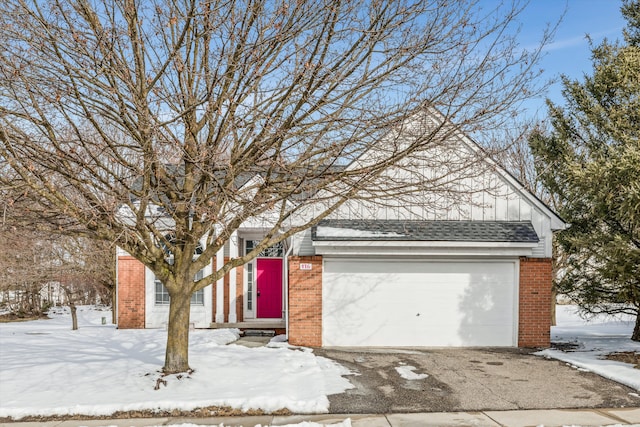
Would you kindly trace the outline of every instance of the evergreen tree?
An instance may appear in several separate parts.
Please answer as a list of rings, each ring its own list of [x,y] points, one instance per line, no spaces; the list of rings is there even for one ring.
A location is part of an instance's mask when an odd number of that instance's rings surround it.
[[[536,167],[547,190],[559,200],[558,212],[572,225],[557,236],[562,249],[568,256],[568,261],[557,282],[558,292],[567,294],[577,302],[583,312],[589,314],[606,313],[613,314],[626,313],[637,316],[632,340],[640,341],[640,170],[640,1],[624,0],[621,10],[627,22],[621,42],[605,41],[591,49],[593,66],[592,75],[585,75],[582,82],[563,77],[564,106],[555,105],[548,101],[551,124],[551,132],[535,131],[531,137],[530,142],[537,163]]]

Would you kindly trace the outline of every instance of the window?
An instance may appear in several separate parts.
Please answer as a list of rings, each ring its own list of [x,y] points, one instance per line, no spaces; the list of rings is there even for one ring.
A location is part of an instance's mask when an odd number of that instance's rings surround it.
[[[262,250],[256,257],[270,257],[274,258],[283,257],[284,253],[284,246],[283,242],[280,242]],[[245,240],[245,254],[247,254],[253,250],[261,241],[259,240]]]
[[[154,280],[155,288],[155,305],[168,305],[170,301],[170,297],[167,290],[160,280],[156,279]]]
[[[204,305],[204,289],[201,289],[201,290],[194,292],[191,297],[191,305]],[[205,271],[201,270],[195,275],[194,281],[198,281],[204,277],[204,272]]]
[[[155,305],[170,305],[170,297],[166,288],[159,279],[154,279],[155,289]],[[191,297],[191,305],[204,305],[204,289],[194,292]],[[195,275],[194,281],[201,280],[204,274],[202,269]]]
[[[249,262],[246,267],[247,275],[247,292],[246,296],[247,300],[247,310],[253,310],[253,284],[254,282],[253,277],[254,273],[253,266],[253,262]]]
[[[163,235],[163,240],[156,245],[162,248],[164,252],[168,255],[169,259],[170,258],[174,257],[170,249],[170,245],[176,244],[176,238],[174,233],[170,233],[164,236]],[[199,242],[194,252],[194,256],[196,257],[202,254],[204,250],[203,245]],[[163,209],[164,211],[164,208],[158,208],[158,210]]]

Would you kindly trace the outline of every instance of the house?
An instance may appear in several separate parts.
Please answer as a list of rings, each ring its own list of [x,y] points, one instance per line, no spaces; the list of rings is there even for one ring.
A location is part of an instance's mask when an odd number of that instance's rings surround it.
[[[258,257],[192,296],[191,319],[195,328],[237,327],[251,329],[273,329],[287,333],[290,344],[309,346],[470,346],[548,347],[550,338],[553,231],[567,227],[562,219],[492,160],[482,155],[482,150],[462,132],[450,132],[422,156],[410,159],[381,178],[380,186],[403,177],[408,182],[415,181],[414,173],[446,181],[446,185],[431,185],[428,192],[412,193],[411,197],[390,195],[384,201],[352,200],[313,227],[263,251]],[[117,255],[117,323],[120,328],[164,328],[168,318],[168,295],[151,271],[120,249]],[[264,231],[257,225],[248,223],[239,228],[209,268],[220,266],[224,259],[251,250]],[[364,153],[359,161],[375,161],[375,153]],[[432,124],[442,119],[436,114],[427,118]],[[447,187],[440,193],[431,189]]]

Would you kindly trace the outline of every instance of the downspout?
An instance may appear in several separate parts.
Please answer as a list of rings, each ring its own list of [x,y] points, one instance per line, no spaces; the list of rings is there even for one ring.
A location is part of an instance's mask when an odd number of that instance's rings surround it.
[[[293,241],[291,245],[287,250],[284,257],[284,271],[285,285],[284,289],[285,307],[285,335],[288,342],[289,322],[289,302],[288,298],[289,278],[289,264],[288,259],[293,249]]]

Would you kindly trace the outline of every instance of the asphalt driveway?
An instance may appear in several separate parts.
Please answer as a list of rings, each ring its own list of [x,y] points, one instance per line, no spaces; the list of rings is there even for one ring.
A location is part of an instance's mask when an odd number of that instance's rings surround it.
[[[565,408],[640,407],[640,400],[635,390],[589,372],[582,372],[559,361],[542,358],[522,349],[485,348],[479,349],[315,349],[314,353],[335,360],[355,373],[347,377],[355,387],[341,394],[329,396],[331,413],[375,413],[430,412]],[[395,368],[402,367],[405,371],[411,366],[415,367],[412,373],[429,375],[422,379],[404,379]]]

